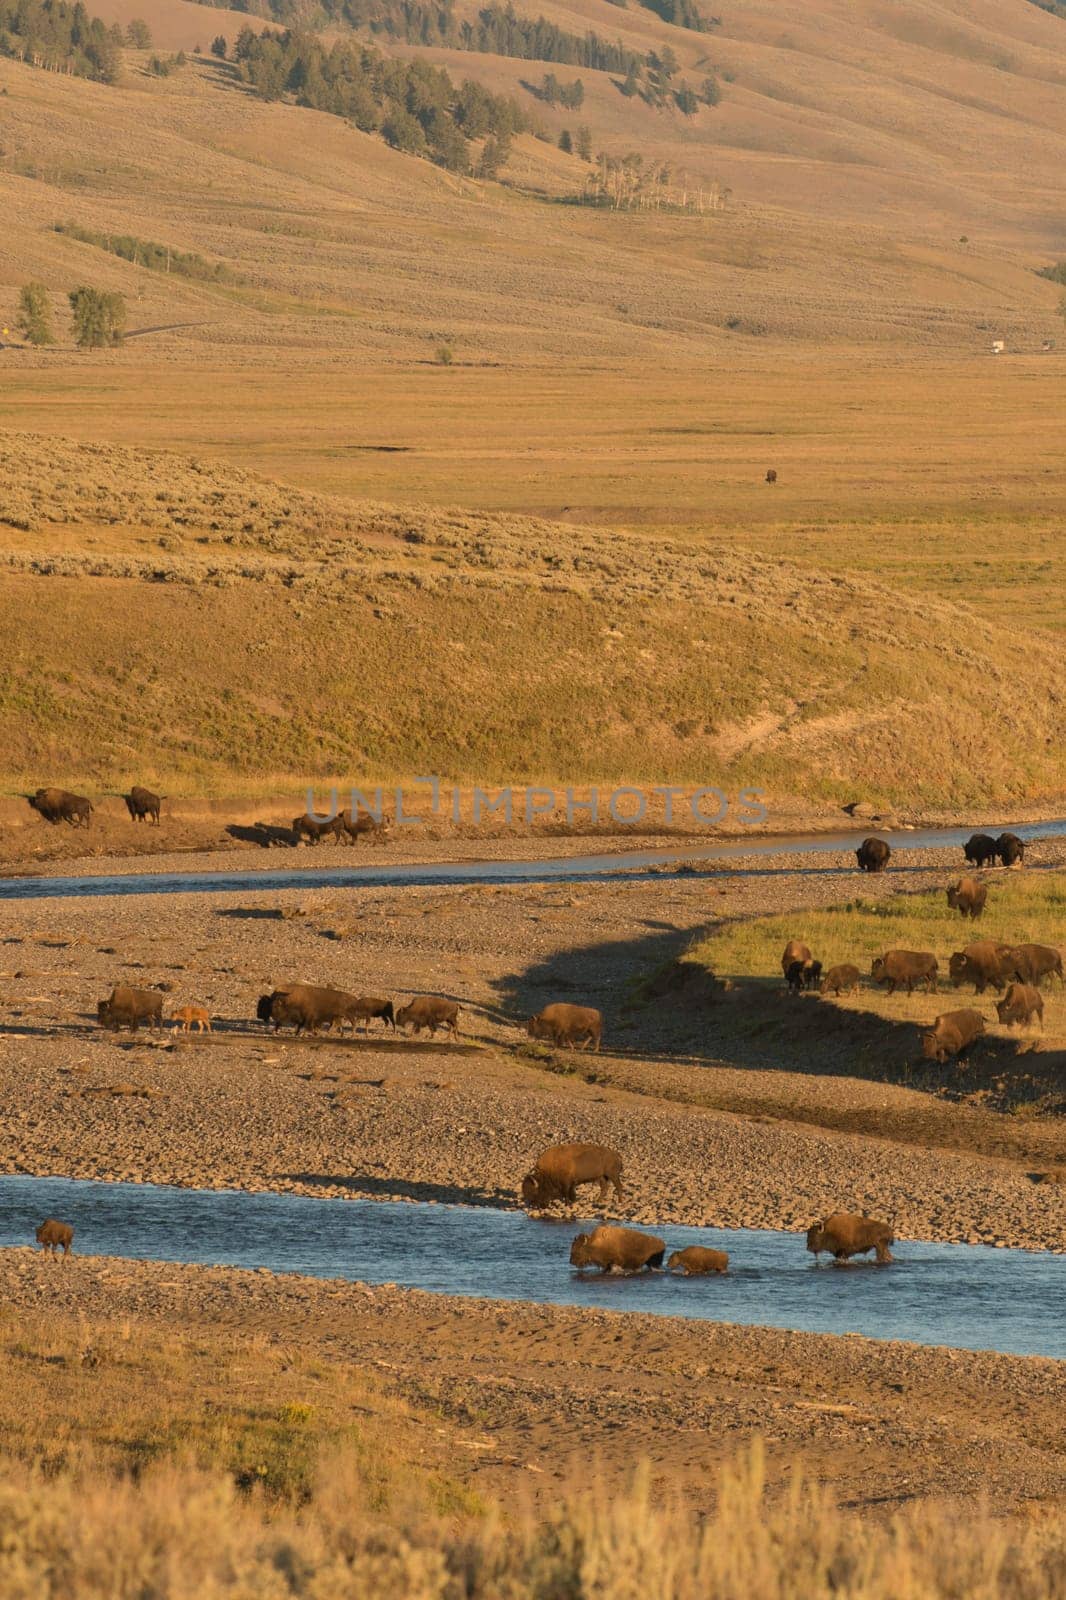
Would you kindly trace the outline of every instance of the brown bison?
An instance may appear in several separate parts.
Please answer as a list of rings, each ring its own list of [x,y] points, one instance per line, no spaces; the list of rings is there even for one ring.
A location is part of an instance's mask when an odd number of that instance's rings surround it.
[[[460,1007],[456,1002],[434,996],[419,996],[395,1013],[395,1023],[397,1027],[411,1026],[416,1036],[424,1026],[434,1036],[438,1028],[449,1030],[455,1038],[458,1034],[458,1022]]]
[[[961,916],[976,920],[983,914],[987,899],[987,885],[971,877],[962,877],[957,884],[946,889],[946,896],[949,907],[959,911]]]
[[[1063,982],[1063,966],[1061,953],[1053,947],[1035,944],[1007,947],[1003,960],[1003,970],[1006,977],[1016,979],[1020,982],[1036,986],[1044,976],[1055,974]]]
[[[691,1246],[672,1253],[667,1263],[667,1270],[674,1271],[680,1269],[685,1276],[702,1275],[713,1273],[723,1274],[727,1271],[729,1258],[727,1253],[706,1247]]]
[[[558,1046],[567,1045],[577,1048],[583,1042],[584,1047],[599,1051],[602,1037],[602,1015],[598,1009],[559,1002],[548,1005],[539,1013],[529,1019],[527,1026],[528,1037],[539,1039],[546,1039]]]
[[[40,788],[28,799],[30,806],[51,823],[66,822],[72,826],[89,826],[93,809],[89,799],[58,788]]]
[[[170,1020],[179,1026],[183,1033],[189,1033],[195,1023],[197,1033],[213,1032],[210,1016],[206,1008],[198,1005],[188,1004],[174,1011]]]
[[[924,1058],[944,1062],[950,1057],[960,1056],[966,1052],[975,1040],[985,1033],[985,1020],[981,1013],[971,1009],[961,1009],[937,1016],[932,1028],[922,1032],[922,1049]]]
[[[53,1218],[48,1218],[35,1230],[35,1239],[42,1246],[42,1250],[54,1256],[58,1248],[62,1250],[64,1257],[70,1253],[74,1234],[73,1226]]]
[[[354,1030],[357,1022],[362,1022],[364,1033],[368,1031],[369,1020],[381,1018],[386,1029],[396,1026],[394,1010],[392,1001],[385,998],[369,996],[363,996],[355,999],[345,1010],[343,1020],[351,1022]]]
[[[831,1253],[836,1261],[842,1262],[854,1255],[876,1251],[876,1259],[880,1264],[892,1261],[890,1246],[896,1241],[890,1225],[861,1216],[845,1213],[835,1213],[808,1229],[805,1247],[817,1257],[822,1252]]]
[[[871,967],[871,977],[875,983],[888,983],[887,994],[892,995],[900,984],[906,984],[908,994],[912,993],[915,982],[924,982],[929,993],[936,991],[939,966],[935,955],[929,952],[917,952],[905,950],[893,950],[873,960]]]
[[[833,993],[837,995],[857,992],[860,984],[860,973],[858,968],[850,964],[833,965],[820,983],[820,993]]]
[[[778,480],[777,470],[772,468],[767,470],[765,477],[765,482],[771,485],[776,484]]]
[[[803,962],[797,960],[792,962],[784,975],[790,992],[799,993],[817,989],[821,981],[822,963],[814,960]]]
[[[590,1233],[580,1233],[573,1240],[570,1253],[570,1264],[579,1268],[595,1266],[606,1272],[613,1270],[634,1272],[647,1268],[661,1268],[666,1247],[664,1241],[633,1229],[601,1224]]]
[[[949,976],[952,986],[957,989],[964,983],[973,983],[975,994],[982,994],[989,985],[1001,992],[1005,984],[1004,960],[1009,947],[989,940],[975,942],[952,954],[949,961]]]
[[[996,1004],[997,1015],[1000,1023],[1007,1026],[1027,1025],[1035,1015],[1042,1032],[1043,1024],[1044,1000],[1038,989],[1031,985],[1013,982],[1008,987],[1005,997]]]
[[[995,843],[996,853],[1005,869],[1011,867],[1017,863],[1024,863],[1024,843],[1016,834],[1005,832],[1000,834]]]
[[[136,1032],[140,1023],[145,1022],[155,1029],[162,1028],[162,1013],[163,995],[160,991],[144,990],[126,986],[118,986],[113,989],[109,998],[98,1002],[97,1015],[99,1025],[116,1032],[125,1025],[132,1032]]]
[[[383,844],[387,842],[390,826],[390,818],[383,814],[379,822],[371,813],[358,811],[354,813],[340,813],[338,819],[340,826],[338,837],[353,845],[357,843],[360,837],[367,836],[372,842]]]
[[[617,1152],[601,1145],[586,1143],[572,1143],[550,1147],[538,1157],[532,1170],[521,1180],[521,1202],[529,1209],[545,1209],[556,1201],[571,1205],[575,1203],[577,1186],[594,1182],[599,1184],[598,1201],[603,1204],[612,1184],[617,1198],[622,1198],[622,1158]]]
[[[812,953],[809,947],[800,940],[790,939],[786,945],[781,957],[781,964],[782,972],[787,979],[790,967],[798,961],[802,964],[812,961]]]
[[[979,868],[995,860],[997,856],[997,840],[990,835],[983,832],[972,835],[964,846],[964,859],[970,864]]]
[[[162,797],[139,785],[133,785],[128,794],[123,796],[131,821],[150,821],[159,827]]]
[[[859,868],[866,872],[879,873],[885,870],[891,855],[891,849],[887,842],[877,837],[867,837],[855,852]]]
[[[321,820],[308,814],[304,814],[293,819],[292,824],[292,842],[294,846],[299,845],[302,839],[306,838],[309,843],[316,845],[325,837],[331,837],[339,841],[343,826],[339,815],[327,820]]]
[[[257,1006],[257,1019],[273,1025],[276,1034],[283,1025],[294,1025],[297,1036],[306,1030],[313,1035],[322,1027],[330,1028],[334,1022],[345,1020],[348,1008],[356,1002],[356,997],[345,992],[329,988],[300,984],[295,984],[260,997]]]

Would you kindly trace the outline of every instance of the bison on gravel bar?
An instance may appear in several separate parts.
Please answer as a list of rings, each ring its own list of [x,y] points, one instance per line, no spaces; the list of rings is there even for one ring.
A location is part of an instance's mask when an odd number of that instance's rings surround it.
[[[535,1039],[546,1039],[558,1046],[566,1045],[576,1048],[583,1044],[585,1048],[599,1051],[602,1037],[602,1016],[599,1010],[563,1002],[551,1003],[527,1022],[527,1035]]]
[[[1042,1032],[1044,1004],[1042,995],[1034,986],[1013,981],[1008,987],[1005,997],[996,1004],[997,1015],[1000,1023],[1006,1026],[1027,1025],[1035,1015]]]
[[[1005,869],[1024,862],[1024,842],[1016,835],[1009,832],[1004,832],[996,839],[996,853]]]
[[[150,821],[159,827],[162,797],[139,785],[133,785],[128,794],[123,796],[130,818],[133,822]]]
[[[343,1020],[351,1023],[354,1031],[357,1023],[362,1021],[364,1033],[368,1032],[369,1021],[378,1018],[382,1020],[386,1030],[391,1026],[395,1031],[396,1023],[392,1001],[386,998],[369,996],[362,996],[357,998],[346,1008]]]
[[[601,1224],[590,1233],[580,1233],[573,1240],[570,1253],[570,1264],[579,1268],[595,1266],[606,1272],[613,1270],[633,1272],[662,1266],[666,1246],[662,1240],[633,1229]]]
[[[982,1014],[972,1009],[961,1009],[937,1016],[932,1028],[922,1032],[922,1048],[924,1058],[944,1062],[950,1057],[960,1056],[966,1052],[975,1040],[985,1034],[985,1020]]]
[[[990,835],[983,832],[972,835],[964,846],[964,858],[967,863],[979,868],[995,860],[997,856],[997,840]]]
[[[987,899],[987,885],[971,877],[962,877],[957,884],[946,889],[947,906],[958,911],[961,916],[976,920],[983,914]]]
[[[929,993],[935,992],[938,978],[938,963],[934,953],[903,950],[893,950],[873,960],[871,967],[871,976],[874,983],[888,983],[888,995],[892,995],[900,984],[906,984],[908,994],[912,993],[915,982],[924,982]]]
[[[320,1027],[331,1027],[333,1023],[344,1020],[348,1009],[358,998],[342,991],[329,988],[297,984],[260,997],[257,1006],[257,1019],[272,1024],[276,1034],[283,1025],[294,1025],[297,1036],[305,1031],[316,1035]]]
[[[853,993],[858,991],[860,983],[860,973],[858,967],[846,963],[832,966],[823,978],[819,987],[822,994],[833,993],[839,996],[843,993]]]
[[[622,1159],[618,1152],[600,1145],[588,1143],[573,1143],[550,1147],[539,1155],[533,1168],[521,1181],[522,1204],[529,1209],[545,1209],[556,1201],[571,1205],[575,1203],[577,1186],[592,1183],[599,1183],[598,1203],[603,1204],[612,1185],[617,1199],[622,1197]]]
[[[310,844],[316,845],[325,837],[331,837],[338,841],[342,831],[342,824],[339,816],[323,821],[306,813],[293,819],[292,824],[292,842],[294,846],[299,845],[305,837]]]
[[[35,1238],[45,1252],[54,1255],[58,1249],[62,1249],[64,1257],[70,1253],[74,1234],[73,1226],[53,1218],[48,1218],[35,1230]]]
[[[372,814],[367,812],[347,813],[341,812],[337,820],[340,826],[338,838],[343,837],[347,843],[355,845],[360,838],[366,836],[372,843],[387,844],[390,826],[389,816],[383,814],[379,822]]]
[[[672,1253],[667,1263],[667,1270],[672,1271],[680,1270],[684,1276],[704,1275],[712,1273],[724,1274],[728,1267],[729,1255],[723,1251],[697,1246],[691,1246]]]
[[[72,826],[89,826],[93,809],[89,799],[58,788],[39,788],[33,796],[28,797],[28,804],[50,823],[65,821]]]
[[[140,1023],[145,1022],[155,1029],[162,1029],[162,1008],[164,995],[160,991],[139,989],[126,986],[118,986],[113,989],[109,998],[98,1002],[97,1015],[99,1025],[116,1032],[125,1025],[132,1032],[136,1032]]]
[[[835,1213],[808,1229],[805,1247],[817,1257],[822,1252],[831,1253],[837,1262],[842,1262],[854,1255],[867,1253],[874,1249],[878,1263],[892,1262],[890,1247],[895,1241],[893,1230],[889,1225],[866,1217],[845,1213]]]
[[[433,1037],[439,1027],[450,1031],[454,1037],[458,1037],[458,1022],[460,1007],[456,1002],[433,996],[419,996],[395,1013],[395,1026],[404,1028],[411,1026],[416,1036],[425,1026]]]
[[[859,868],[866,872],[879,873],[885,870],[891,855],[891,849],[887,842],[877,837],[867,837],[855,852]]]

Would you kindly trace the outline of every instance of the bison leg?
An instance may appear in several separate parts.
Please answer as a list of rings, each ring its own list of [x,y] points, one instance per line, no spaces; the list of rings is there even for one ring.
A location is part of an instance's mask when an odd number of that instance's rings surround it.
[[[612,1180],[616,1196],[621,1199],[623,1195],[623,1190],[620,1176],[615,1176]]]
[[[656,1269],[662,1269],[665,1250],[661,1250],[647,1259],[646,1266]]]

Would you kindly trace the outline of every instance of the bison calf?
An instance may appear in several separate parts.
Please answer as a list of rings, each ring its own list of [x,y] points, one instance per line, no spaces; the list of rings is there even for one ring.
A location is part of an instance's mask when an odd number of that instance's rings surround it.
[[[722,1274],[727,1271],[729,1258],[727,1253],[706,1247],[691,1246],[672,1253],[667,1264],[667,1270],[672,1271],[681,1270],[684,1276],[703,1275],[714,1273]]]
[[[189,1004],[172,1012],[171,1021],[177,1025],[183,1033],[189,1033],[195,1024],[198,1033],[213,1031],[209,1013],[205,1007]]]
[[[570,1253],[570,1264],[579,1268],[595,1266],[606,1272],[613,1270],[634,1272],[647,1268],[661,1268],[666,1247],[663,1240],[632,1229],[602,1224],[590,1233],[580,1233],[573,1240]]]
[[[395,1030],[396,1022],[392,1001],[386,998],[367,996],[357,998],[346,1006],[342,1019],[351,1023],[354,1031],[357,1022],[362,1022],[364,1034],[368,1032],[369,1021],[380,1017],[386,1029],[390,1027]]]
[[[62,1249],[64,1256],[70,1254],[74,1233],[73,1227],[54,1218],[47,1218],[36,1230],[35,1235],[36,1241],[42,1246],[42,1250],[54,1255],[58,1249]]]
[[[833,965],[820,983],[820,993],[833,993],[839,996],[843,993],[853,993],[858,991],[860,983],[860,973],[858,968],[850,964]]]
[[[806,1238],[806,1248],[817,1257],[820,1252],[830,1252],[836,1261],[842,1262],[854,1255],[875,1251],[878,1263],[892,1262],[890,1247],[895,1241],[890,1225],[861,1216],[845,1213],[835,1213],[809,1228]]]

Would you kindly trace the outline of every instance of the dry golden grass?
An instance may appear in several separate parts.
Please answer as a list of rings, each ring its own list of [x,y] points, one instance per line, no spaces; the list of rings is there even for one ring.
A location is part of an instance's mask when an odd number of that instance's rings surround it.
[[[924,1507],[877,1526],[837,1511],[829,1494],[796,1474],[790,1493],[770,1497],[759,1442],[713,1486],[714,1506],[697,1522],[645,1468],[637,1469],[628,1493],[608,1496],[575,1485],[538,1516],[519,1507],[490,1508],[427,1461],[427,1439],[443,1433],[342,1366],[269,1343],[199,1329],[189,1336],[63,1319],[6,1330],[0,1344],[3,1457],[0,1461],[0,1589],[13,1600],[272,1600],[299,1594],[310,1600],[378,1600],[383,1594],[417,1600],[686,1600],[824,1600],[1057,1600],[1066,1568],[1066,1524],[1057,1512],[1032,1521],[999,1521]]]

